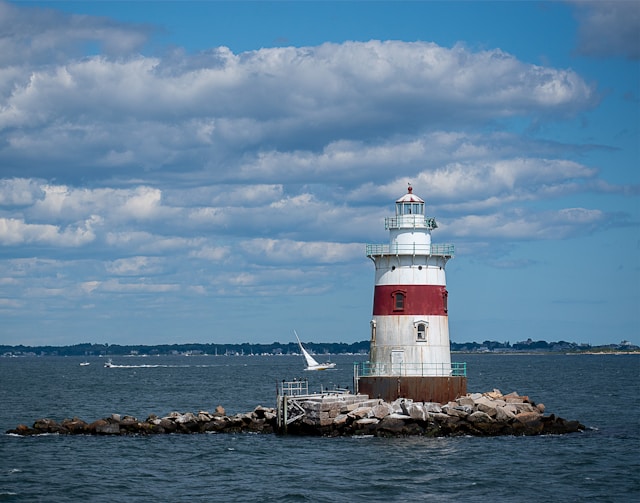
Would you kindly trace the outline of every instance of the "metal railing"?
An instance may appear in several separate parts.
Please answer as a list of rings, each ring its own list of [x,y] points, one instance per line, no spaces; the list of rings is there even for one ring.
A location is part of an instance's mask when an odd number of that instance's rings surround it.
[[[309,394],[308,385],[308,379],[298,379],[300,380],[287,381],[283,380],[283,381],[279,383],[278,390],[278,394],[281,396],[296,396],[307,395]]]
[[[381,376],[459,376],[466,377],[466,362],[436,363],[382,363],[360,362],[354,364],[354,375],[357,380],[358,377]]]
[[[424,255],[448,257],[449,258],[454,255],[454,244],[414,244],[366,244],[366,254],[368,257],[386,255]]]

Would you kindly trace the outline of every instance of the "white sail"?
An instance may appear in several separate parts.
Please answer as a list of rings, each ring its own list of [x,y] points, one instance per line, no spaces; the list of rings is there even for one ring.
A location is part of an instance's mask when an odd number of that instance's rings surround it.
[[[300,347],[305,359],[308,367],[313,367],[321,365],[306,351],[306,350],[301,344]]]
[[[295,335],[302,353],[305,359],[307,366],[306,370],[324,370],[335,367],[335,363],[325,363],[321,364],[316,361],[308,352],[303,346],[300,340],[296,331],[294,330]]]

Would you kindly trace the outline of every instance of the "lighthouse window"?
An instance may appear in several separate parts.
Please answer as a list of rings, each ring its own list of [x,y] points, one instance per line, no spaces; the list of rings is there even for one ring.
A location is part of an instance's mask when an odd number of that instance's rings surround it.
[[[396,292],[394,295],[394,310],[399,311],[404,310],[405,302],[405,294],[401,292]]]
[[[424,323],[418,323],[416,329],[417,327],[417,332],[416,337],[418,341],[425,341],[426,339],[426,331],[427,325]]]

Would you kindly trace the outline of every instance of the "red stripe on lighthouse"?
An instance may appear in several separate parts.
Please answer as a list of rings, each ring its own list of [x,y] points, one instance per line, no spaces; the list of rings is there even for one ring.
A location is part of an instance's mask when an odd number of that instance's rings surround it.
[[[374,292],[373,315],[430,315],[447,316],[447,299],[448,293],[445,286],[437,285],[377,285]],[[404,295],[402,306],[398,306],[397,298],[398,294]]]

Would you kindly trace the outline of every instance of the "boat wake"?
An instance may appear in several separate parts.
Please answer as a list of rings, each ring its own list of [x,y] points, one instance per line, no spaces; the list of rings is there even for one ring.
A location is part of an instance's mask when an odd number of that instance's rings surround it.
[[[120,365],[107,362],[104,366],[106,368],[134,369],[141,368],[179,368],[202,367],[216,367],[220,365],[181,365],[159,364],[151,364],[129,365]]]

